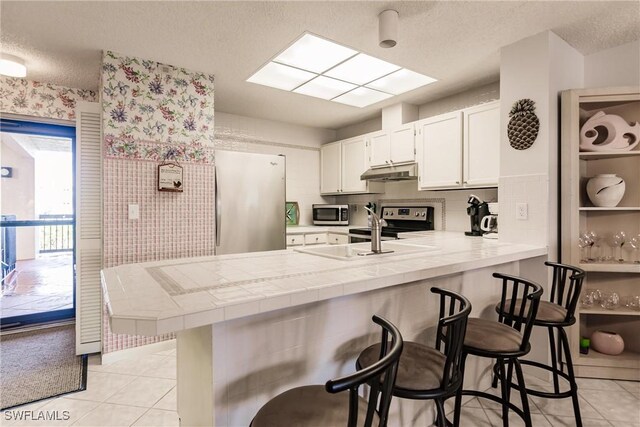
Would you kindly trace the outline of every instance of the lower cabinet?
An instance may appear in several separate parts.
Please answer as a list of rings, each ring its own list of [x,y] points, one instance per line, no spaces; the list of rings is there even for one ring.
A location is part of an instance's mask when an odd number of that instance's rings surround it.
[[[349,238],[347,234],[326,232],[324,233],[315,233],[293,234],[287,234],[287,247],[300,246],[324,244],[345,244],[349,243]]]
[[[348,235],[343,234],[329,233],[327,235],[327,243],[332,244],[345,244],[349,243],[349,239]]]

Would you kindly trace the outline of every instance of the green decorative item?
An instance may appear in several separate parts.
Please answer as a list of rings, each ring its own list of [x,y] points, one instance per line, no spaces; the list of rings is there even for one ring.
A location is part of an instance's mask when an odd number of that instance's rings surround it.
[[[298,202],[286,202],[286,226],[295,225],[299,225],[299,220],[300,214]]]
[[[535,102],[530,99],[519,99],[513,106],[509,114],[510,118],[508,125],[508,137],[510,144],[514,149],[523,150],[530,148],[533,144],[538,134],[540,124],[535,112]]]

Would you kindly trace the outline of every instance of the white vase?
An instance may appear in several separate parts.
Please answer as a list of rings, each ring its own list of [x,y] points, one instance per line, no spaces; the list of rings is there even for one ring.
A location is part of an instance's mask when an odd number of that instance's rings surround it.
[[[590,179],[587,183],[586,189],[589,198],[594,205],[598,207],[614,207],[618,205],[625,193],[625,181],[620,177],[614,174],[600,174]]]
[[[597,352],[610,355],[616,355],[621,354],[624,350],[624,341],[620,335],[614,332],[598,330],[591,335],[591,347]]]

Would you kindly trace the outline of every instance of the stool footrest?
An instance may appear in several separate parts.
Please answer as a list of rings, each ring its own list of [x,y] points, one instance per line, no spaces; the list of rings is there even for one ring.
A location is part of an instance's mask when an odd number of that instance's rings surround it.
[[[502,405],[504,400],[500,397],[485,392],[474,390],[462,390],[461,394],[464,396],[471,396],[488,399],[493,401]],[[526,417],[523,410],[512,403],[508,401],[507,406],[519,416],[526,422]],[[450,422],[446,419],[447,423]]]
[[[528,395],[552,399],[558,399],[567,398],[572,396],[577,387],[574,388],[574,384],[568,374],[552,367],[539,362],[528,360],[520,360],[521,364],[535,367],[537,368],[546,370],[552,373],[556,373],[558,376],[564,378],[569,383],[570,389],[566,391],[558,392],[560,393],[542,391],[525,387],[525,389]],[[497,368],[497,364],[494,364],[493,369],[494,375],[501,381],[505,381],[500,376]],[[519,390],[519,384],[512,382],[508,385],[514,389]]]

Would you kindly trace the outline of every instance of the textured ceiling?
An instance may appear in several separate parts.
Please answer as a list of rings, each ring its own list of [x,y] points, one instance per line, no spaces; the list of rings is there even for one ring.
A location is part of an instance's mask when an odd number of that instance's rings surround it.
[[[132,1],[110,2],[27,2],[2,0],[0,4],[0,30],[3,51],[23,57],[29,68],[28,78],[78,88],[97,89],[102,48],[214,74],[216,78],[216,110],[256,117],[327,128],[336,128],[378,115],[382,107],[401,101],[418,104],[499,79],[499,48],[549,28],[582,53],[586,54],[640,39],[640,2],[479,1],[347,2],[136,2]],[[244,79],[305,31],[309,31],[421,73],[438,78],[439,82],[362,109],[247,83]],[[384,50],[377,45],[377,14],[388,7],[398,10],[400,15],[398,46]]]

